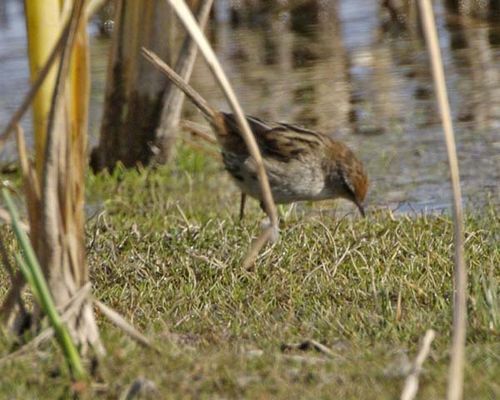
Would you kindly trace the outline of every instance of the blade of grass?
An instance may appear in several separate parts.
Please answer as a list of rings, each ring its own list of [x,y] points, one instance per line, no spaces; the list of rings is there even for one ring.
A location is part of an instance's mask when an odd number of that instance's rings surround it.
[[[12,220],[12,227],[16,237],[23,252],[23,258],[16,254],[16,258],[28,282],[31,286],[50,322],[56,334],[56,336],[62,348],[73,375],[77,379],[82,379],[86,375],[79,355],[66,328],[62,322],[57,311],[44,276],[28,237],[19,224],[19,218],[17,210],[6,188],[2,188],[2,194]]]

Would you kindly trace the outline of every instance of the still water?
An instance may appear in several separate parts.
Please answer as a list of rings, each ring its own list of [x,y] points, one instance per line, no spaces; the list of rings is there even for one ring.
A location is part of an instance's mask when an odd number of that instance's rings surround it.
[[[439,210],[448,207],[451,197],[446,155],[426,52],[417,29],[394,28],[388,25],[377,1],[359,0],[318,1],[315,8],[292,13],[284,8],[262,13],[238,23],[226,11],[228,1],[216,0],[217,18],[212,23],[209,36],[246,112],[264,118],[292,122],[326,132],[350,145],[365,163],[372,183],[369,195],[369,205],[386,206],[400,210]],[[479,208],[489,201],[500,206],[500,24],[450,15],[439,2],[435,2],[438,26],[456,135],[464,196],[468,208]],[[0,4],[0,125],[4,126],[8,117],[19,103],[29,83],[22,1],[2,0]],[[91,143],[95,143],[100,123],[109,39],[98,36],[97,29],[91,29],[92,55]],[[201,61],[195,69],[192,83],[215,107],[228,108]],[[7,146],[1,155],[2,161],[15,157],[12,146]],[[29,133],[30,123],[28,117],[23,124]]]

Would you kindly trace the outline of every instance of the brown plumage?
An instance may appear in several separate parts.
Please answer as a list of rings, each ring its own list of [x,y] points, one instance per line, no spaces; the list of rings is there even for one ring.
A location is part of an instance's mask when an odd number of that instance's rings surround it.
[[[247,120],[259,146],[267,173],[274,200],[277,204],[308,200],[317,200],[343,198],[352,201],[364,216],[363,204],[368,188],[368,180],[362,164],[345,144],[335,140],[324,134],[285,123],[268,122],[247,115]],[[152,61],[199,108],[212,126],[220,144],[225,167],[243,193],[262,200],[257,175],[257,167],[244,142],[233,114],[213,110],[204,99],[169,67],[155,59],[152,55],[145,53],[146,57]]]

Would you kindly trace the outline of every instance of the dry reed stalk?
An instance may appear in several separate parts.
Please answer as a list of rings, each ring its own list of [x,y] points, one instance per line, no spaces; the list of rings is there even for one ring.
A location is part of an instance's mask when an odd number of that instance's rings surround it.
[[[132,338],[140,344],[144,346],[152,349],[159,353],[157,348],[154,347],[150,340],[141,333],[121,316],[121,315],[109,307],[97,300],[94,300],[94,303],[109,320],[116,326],[122,330]]]
[[[432,71],[446,144],[453,192],[454,245],[455,249],[454,286],[453,333],[451,352],[451,358],[448,382],[447,399],[452,400],[462,399],[463,394],[463,380],[465,356],[465,350],[467,315],[466,305],[467,291],[467,272],[464,257],[464,228],[460,182],[459,169],[449,103],[447,93],[442,61],[434,17],[430,0],[419,0],[423,26],[432,67]]]
[[[26,147],[24,141],[24,134],[18,123],[34,100],[48,76],[51,70],[68,40],[69,34],[71,27],[71,20],[65,19],[64,26],[59,37],[45,63],[38,73],[36,78],[23,100],[21,104],[12,116],[6,127],[0,136],[0,149],[13,131],[17,127],[17,142],[26,195],[30,227],[25,230],[30,232],[30,239],[35,249],[38,247],[34,241],[39,231],[40,215],[40,187],[37,173],[28,164]],[[10,317],[16,314],[16,304],[14,300],[19,297],[24,285],[24,280],[19,270],[16,275],[16,279],[5,299],[0,310],[2,317],[9,327],[16,322]]]
[[[278,234],[278,223],[277,210],[274,201],[260,151],[240,105],[232,88],[216,56],[207,40],[198,26],[191,12],[183,0],[166,0],[173,8],[180,19],[199,47],[210,70],[211,70],[225,95],[231,108],[235,114],[238,125],[250,154],[255,161],[257,166],[258,178],[262,195],[262,200],[270,221],[270,226],[266,228],[252,245],[250,250],[244,262],[246,268],[253,263],[256,256],[265,243],[274,237]]]
[[[86,65],[85,14],[85,0],[75,0],[72,8],[68,35],[61,54],[48,122],[47,135],[44,154],[36,154],[43,161],[43,175],[41,186],[40,215],[37,252],[56,305],[65,304],[77,290],[88,282],[88,270],[85,264],[83,234],[83,204],[86,126],[88,90],[88,73],[85,69]],[[81,347],[82,354],[91,346],[98,355],[104,353],[90,303],[85,300],[78,313],[67,324],[72,337]],[[76,72],[85,74],[75,79]],[[75,100],[69,94],[82,97]],[[79,63],[79,66],[72,66],[71,61]],[[72,85],[70,91],[68,83]]]
[[[34,248],[36,244],[34,238],[39,231],[40,197],[40,187],[39,180],[34,167],[28,158],[28,152],[26,147],[24,131],[20,125],[16,125],[16,140],[19,159],[23,181],[24,191],[26,198],[28,213],[29,223],[31,235],[30,240]]]
[[[70,30],[62,51],[52,100],[47,129],[47,136],[43,161],[43,179],[41,189],[41,226],[42,254],[38,256],[41,258],[43,268],[47,276],[53,275],[54,271],[49,271],[48,268],[61,268],[61,263],[63,251],[59,238],[63,230],[61,218],[65,213],[59,194],[59,185],[64,182],[63,189],[68,189],[66,183],[68,165],[66,161],[67,134],[68,126],[66,105],[62,102],[66,89],[66,84],[70,63],[71,53],[83,13],[85,0],[76,0],[70,18]]]
[[[430,351],[431,344],[435,337],[435,331],[431,329],[428,329],[422,341],[421,348],[415,360],[410,373],[407,377],[405,381],[405,385],[402,393],[400,399],[403,400],[413,400],[417,394],[420,374],[421,373],[423,364],[427,358]]]
[[[158,152],[155,156],[155,162],[162,164],[167,162],[174,150],[174,146],[177,136],[178,126],[181,114],[185,96],[183,92],[170,83],[166,90],[164,97],[162,113],[159,125],[156,130],[155,139]],[[188,83],[193,70],[198,48],[195,42],[187,32],[178,57],[174,70]],[[202,31],[204,29],[208,21],[213,2],[213,0],[204,0],[200,4],[196,13],[199,26]]]

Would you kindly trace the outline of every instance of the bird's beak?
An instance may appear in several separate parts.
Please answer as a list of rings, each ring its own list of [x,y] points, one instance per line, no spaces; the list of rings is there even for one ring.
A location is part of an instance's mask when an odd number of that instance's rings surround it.
[[[365,210],[364,211],[364,206],[360,203],[357,201],[355,201],[355,203],[359,210],[363,218],[366,217]]]

